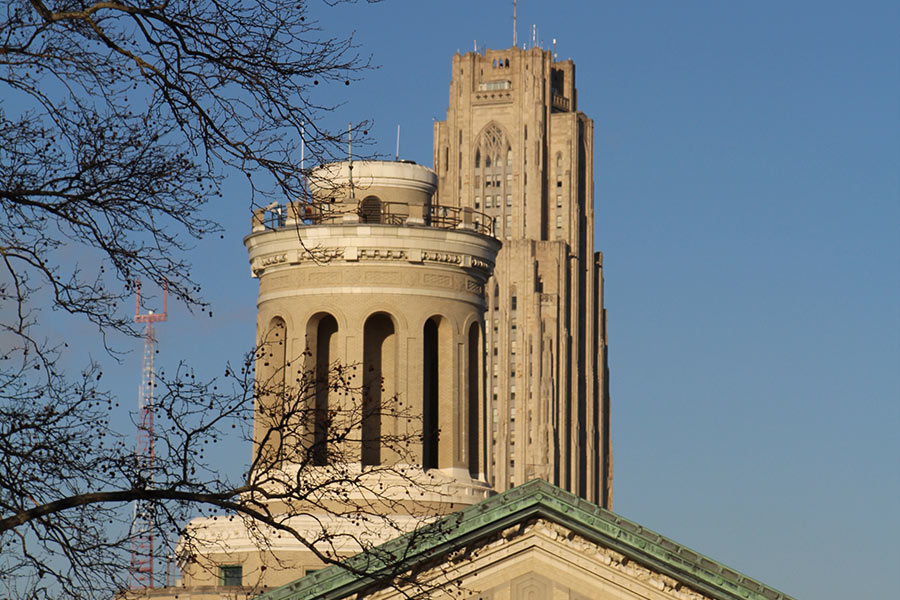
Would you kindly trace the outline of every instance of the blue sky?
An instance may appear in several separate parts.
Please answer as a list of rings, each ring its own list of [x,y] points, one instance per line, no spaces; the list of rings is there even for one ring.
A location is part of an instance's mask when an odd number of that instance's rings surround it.
[[[900,532],[900,124],[900,2],[883,2],[561,1],[519,1],[519,41],[530,43],[532,23],[548,49],[556,37],[558,56],[575,60],[579,108],[594,120],[596,248],[604,252],[609,329],[616,511],[798,598],[892,597]],[[401,125],[401,156],[431,166],[432,120],[445,117],[452,54],[478,47],[505,48],[512,43],[512,2],[389,1],[332,8],[313,3],[327,33],[351,34],[379,67],[351,86],[323,90],[323,99],[344,101],[333,123],[371,119],[374,149],[392,157],[397,125]],[[170,305],[170,322],[158,327],[164,366],[185,358],[212,376],[254,343],[256,281],[251,278],[241,238],[249,232],[249,198],[238,182],[210,210],[226,227],[225,238],[200,242],[192,257],[215,318],[190,315]],[[141,343],[124,341],[134,349],[109,382],[136,406]]]

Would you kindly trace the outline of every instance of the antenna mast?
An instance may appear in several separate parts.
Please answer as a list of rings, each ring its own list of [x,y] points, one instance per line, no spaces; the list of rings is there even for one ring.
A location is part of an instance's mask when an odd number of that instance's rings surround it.
[[[353,129],[352,122],[348,122],[348,163],[349,175],[350,197],[352,198],[354,197],[354,193],[352,175],[353,166],[352,149],[352,133]]]
[[[154,356],[157,348],[154,323],[167,321],[167,283],[163,283],[163,312],[154,314],[153,310],[141,315],[140,308],[140,296],[141,284],[139,279],[136,283],[136,305],[135,322],[145,323],[144,336],[144,350],[142,366],[142,377],[138,400],[138,428],[135,455],[138,470],[146,480],[147,488],[152,487],[152,478],[155,459],[154,436],[154,393],[155,381]],[[154,587],[154,523],[152,506],[146,501],[135,501],[130,535],[131,541],[130,584],[132,589],[145,589]]]

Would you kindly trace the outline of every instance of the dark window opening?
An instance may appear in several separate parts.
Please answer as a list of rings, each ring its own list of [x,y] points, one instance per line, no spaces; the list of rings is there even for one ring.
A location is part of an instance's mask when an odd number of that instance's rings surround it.
[[[477,323],[472,323],[469,329],[468,342],[468,410],[469,414],[468,431],[469,471],[472,478],[477,478],[479,474],[479,424],[478,420],[479,410],[479,388],[478,365],[481,352],[479,341],[479,327]]]
[[[394,325],[388,314],[380,313],[368,318],[364,326],[363,357],[362,443],[361,461],[364,466],[381,464],[381,443],[383,408],[383,396],[390,394],[394,385],[395,355],[394,344]]]
[[[380,199],[374,196],[370,196],[363,200],[360,207],[360,215],[363,223],[381,223],[381,203]]]
[[[439,364],[438,325],[434,319],[428,319],[424,327],[423,370],[423,469],[437,468],[438,464],[439,425],[438,416],[439,384]]]
[[[330,429],[329,404],[329,383],[330,367],[332,359],[331,351],[336,342],[336,335],[338,328],[336,320],[330,315],[325,315],[319,320],[315,332],[315,389],[312,458],[314,465],[321,466],[328,464],[328,450]]]
[[[220,584],[224,586],[242,586],[242,565],[224,565],[220,567]]]

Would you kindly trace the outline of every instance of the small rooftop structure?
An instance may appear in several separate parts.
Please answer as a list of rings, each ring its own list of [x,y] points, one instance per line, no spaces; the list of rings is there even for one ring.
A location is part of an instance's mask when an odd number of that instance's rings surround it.
[[[403,225],[472,230],[488,235],[494,235],[494,219],[487,214],[468,208],[433,205],[433,196],[437,186],[437,177],[433,170],[410,161],[344,161],[322,165],[311,172],[308,179],[309,197],[305,200],[289,202],[285,205],[274,203],[253,212],[252,229],[253,233],[281,227],[296,227],[343,224]]]

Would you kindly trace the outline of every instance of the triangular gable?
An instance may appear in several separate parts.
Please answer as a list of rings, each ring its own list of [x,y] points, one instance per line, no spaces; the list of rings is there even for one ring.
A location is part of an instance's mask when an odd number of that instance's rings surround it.
[[[509,531],[512,527],[545,522],[553,524],[611,553],[613,563],[620,556],[646,570],[715,600],[794,600],[786,595],[620,516],[594,505],[542,480],[534,480],[476,504],[346,561],[347,568],[335,565],[259,596],[260,600],[312,600],[339,599],[386,586],[392,574],[407,572],[488,540]]]

